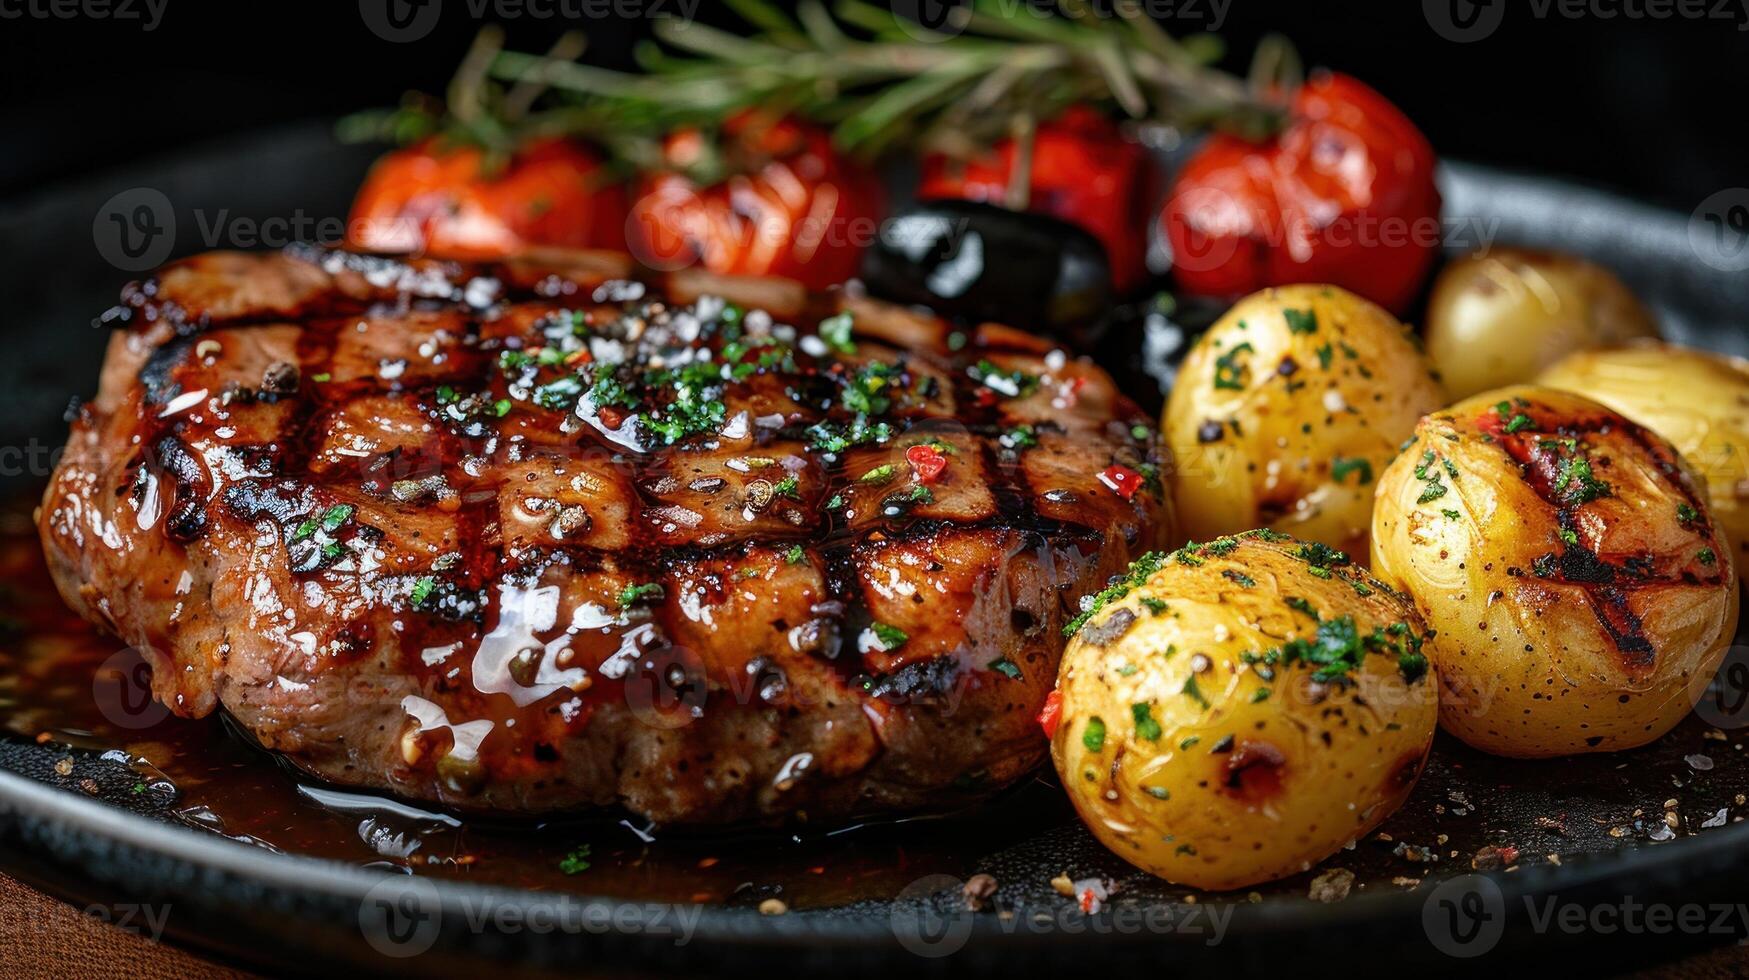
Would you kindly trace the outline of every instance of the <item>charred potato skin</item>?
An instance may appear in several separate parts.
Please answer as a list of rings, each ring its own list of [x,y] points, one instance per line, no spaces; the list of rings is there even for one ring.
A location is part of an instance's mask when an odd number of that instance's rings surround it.
[[[1202,337],[1186,359],[1164,414],[1163,431],[1175,458],[1174,490],[1181,527],[1195,541],[1264,526],[1366,557],[1374,481],[1420,416],[1445,404],[1444,394],[1408,329],[1380,307],[1336,287],[1305,285],[1265,290],[1243,299]]]
[[[1427,312],[1427,350],[1452,399],[1462,399],[1493,388],[1535,381],[1540,372],[1573,351],[1621,343],[1635,338],[1660,336],[1655,318],[1614,274],[1597,264],[1566,254],[1515,248],[1496,248],[1454,260],[1436,277]]]
[[[1749,360],[1650,340],[1613,348],[1572,353],[1542,375],[1540,384],[1578,393],[1615,410],[1667,438],[1705,481],[1714,517],[1734,548],[1739,569],[1749,542]]]
[[[1657,739],[1681,720],[1716,669],[1735,633],[1739,605],[1733,561],[1718,535],[1698,480],[1668,441],[1601,405],[1569,392],[1522,386],[1483,394],[1423,419],[1415,437],[1380,480],[1373,538],[1373,572],[1409,597],[1441,639],[1430,650],[1441,688],[1441,726],[1478,750],[1529,758],[1632,748]]]
[[[1411,606],[1338,553],[1264,530],[1181,549],[1116,586],[1128,593],[1096,608],[1069,644],[1058,680],[1062,712],[1051,740],[1054,765],[1085,824],[1109,849],[1150,873],[1185,885],[1213,890],[1237,888],[1303,871],[1378,825],[1407,798],[1422,768],[1436,727],[1437,693],[1422,652],[1427,632]],[[1345,635],[1345,622],[1383,644],[1363,651],[1345,680],[1314,680],[1319,667],[1278,655],[1295,640],[1318,643],[1322,621],[1331,621],[1334,635]]]

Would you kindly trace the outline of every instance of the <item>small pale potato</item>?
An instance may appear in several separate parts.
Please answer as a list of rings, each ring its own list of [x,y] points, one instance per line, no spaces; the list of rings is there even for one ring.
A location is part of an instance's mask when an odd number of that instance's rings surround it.
[[[1739,568],[1749,545],[1749,360],[1648,340],[1621,347],[1574,353],[1544,373],[1538,383],[1582,394],[1617,411],[1670,440],[1707,486],[1714,516],[1735,549]]]
[[[1301,285],[1265,290],[1241,300],[1203,336],[1187,356],[1165,410],[1163,430],[1175,458],[1174,493],[1183,530],[1195,541],[1264,526],[1366,556],[1374,481],[1421,415],[1441,407],[1446,400],[1409,330],[1383,309],[1349,292],[1331,286]]]
[[[1504,385],[1533,382],[1541,371],[1571,352],[1660,335],[1656,320],[1625,285],[1607,269],[1577,257],[1560,253],[1501,247],[1459,258],[1446,266],[1435,281],[1427,313],[1426,348],[1448,392],[1455,400]]]
[[[1703,486],[1668,441],[1602,405],[1569,392],[1520,385],[1477,396],[1423,419],[1414,440],[1381,477],[1374,521],[1373,572],[1408,595],[1440,639],[1428,648],[1439,678],[1442,727],[1477,749],[1508,756],[1538,757],[1632,748],[1659,738],[1685,716],[1713,674],[1735,633],[1739,601],[1732,556],[1714,525]]]
[[[1179,884],[1214,890],[1238,888],[1301,872],[1375,828],[1405,800],[1420,774],[1436,727],[1437,695],[1423,648],[1428,632],[1411,605],[1333,549],[1263,529],[1143,559],[1092,601],[1062,660],[1051,757],[1083,821],[1103,844],[1138,867]]]

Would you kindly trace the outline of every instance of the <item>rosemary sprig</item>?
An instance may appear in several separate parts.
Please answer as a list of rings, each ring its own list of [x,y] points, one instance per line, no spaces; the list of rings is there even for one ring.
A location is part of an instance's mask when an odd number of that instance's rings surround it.
[[[829,127],[839,149],[866,159],[897,151],[939,151],[962,157],[1009,136],[1028,138],[1036,125],[1078,102],[1098,103],[1121,118],[1193,129],[1212,127],[1258,136],[1279,126],[1283,93],[1295,83],[1299,61],[1277,38],[1262,46],[1248,82],[1213,69],[1222,44],[1210,34],[1174,39],[1144,13],[1120,4],[1118,17],[1100,17],[1079,2],[1029,10],[1015,0],[971,0],[955,33],[935,32],[863,0],[839,0],[829,12],[820,0],[802,0],[793,16],[767,0],[726,0],[751,31],[740,35],[696,22],[662,19],[653,24],[654,39],[634,50],[641,73],[624,73],[581,64],[582,39],[569,36],[543,55],[501,50],[502,33],[488,27],[467,55],[443,105],[416,97],[395,111],[347,119],[342,136],[410,140],[438,134],[505,153],[532,135],[568,134],[589,137],[636,168],[660,164],[660,139],[679,127],[711,130],[742,110],[797,116]]]

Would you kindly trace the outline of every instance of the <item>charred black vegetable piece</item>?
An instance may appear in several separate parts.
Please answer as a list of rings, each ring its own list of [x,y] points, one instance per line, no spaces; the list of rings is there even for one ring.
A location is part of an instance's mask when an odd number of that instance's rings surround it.
[[[1122,389],[1148,411],[1157,413],[1174,383],[1178,369],[1194,341],[1225,313],[1230,304],[1223,300],[1194,297],[1178,297],[1165,291],[1112,307],[1094,355],[1118,379]]]
[[[877,242],[865,252],[861,276],[871,295],[894,302],[926,306],[941,314],[971,322],[992,321],[1056,335],[1078,342],[1088,337],[1105,316],[1111,300],[1110,271],[1104,248],[1094,236],[1077,226],[1048,216],[1018,212],[979,202],[946,200],[925,202],[901,211],[884,224]]]

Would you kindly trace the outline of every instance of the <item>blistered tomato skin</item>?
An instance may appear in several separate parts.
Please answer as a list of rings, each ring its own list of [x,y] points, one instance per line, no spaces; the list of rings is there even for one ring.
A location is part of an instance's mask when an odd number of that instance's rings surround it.
[[[567,140],[544,140],[527,145],[497,171],[487,171],[485,155],[478,147],[451,147],[432,141],[387,154],[373,166],[355,200],[346,238],[353,247],[373,251],[468,259],[496,259],[533,246],[609,249],[624,248],[625,194],[591,151]]]
[[[1052,757],[1062,783],[1091,833],[1115,853],[1150,873],[1180,884],[1212,890],[1239,888],[1304,871],[1380,824],[1408,797],[1422,769],[1436,726],[1437,694],[1425,657],[1434,639],[1406,600],[1382,586],[1337,552],[1268,532],[1251,532],[1139,562],[1086,616],[1067,648],[1059,675],[1060,709],[1051,738]]]
[[[1739,603],[1734,563],[1697,477],[1668,441],[1596,402],[1554,389],[1521,386],[1484,393],[1423,419],[1413,441],[1381,477],[1374,520],[1373,569],[1383,581],[1409,594],[1440,639],[1429,651],[1440,679],[1442,727],[1479,750],[1513,757],[1542,757],[1633,748],[1656,739],[1682,720],[1710,681],[1735,633]]]
[[[1346,288],[1400,314],[1413,302],[1440,247],[1440,197],[1433,178],[1436,161],[1431,145],[1407,117],[1377,92],[1347,75],[1327,73],[1314,76],[1294,94],[1287,127],[1268,142],[1256,143],[1220,133],[1210,138],[1177,175],[1161,217],[1162,230],[1173,251],[1173,275],[1183,290],[1199,295],[1238,296],[1267,286],[1321,281]]]
[[[874,175],[836,153],[826,131],[792,120],[772,120],[750,112],[726,121],[719,136],[723,145],[705,148],[703,134],[687,130],[670,135],[665,148],[671,169],[649,173],[639,185],[624,232],[632,255],[651,267],[669,271],[696,265],[718,274],[785,277],[814,290],[840,284],[855,276],[863,249],[873,240],[882,211],[880,187]],[[735,173],[714,183],[700,184],[688,171],[706,153],[720,154],[732,163]]]
[[[1378,306],[1339,288],[1307,285],[1268,289],[1241,301],[1199,339],[1183,363],[1165,411],[1163,432],[1175,455],[1174,494],[1186,531],[1194,541],[1265,526],[1365,556],[1375,481],[1422,415],[1443,406],[1445,397],[1405,326]]]
[[[1140,143],[1125,138],[1118,126],[1088,107],[1078,106],[1039,126],[1033,142],[1027,210],[1053,215],[1091,232],[1105,247],[1115,287],[1121,291],[1134,287],[1145,278],[1146,218],[1151,170],[1148,153]],[[1014,141],[1006,139],[984,154],[963,161],[936,154],[924,160],[918,200],[951,198],[1005,204],[1017,161]]]

